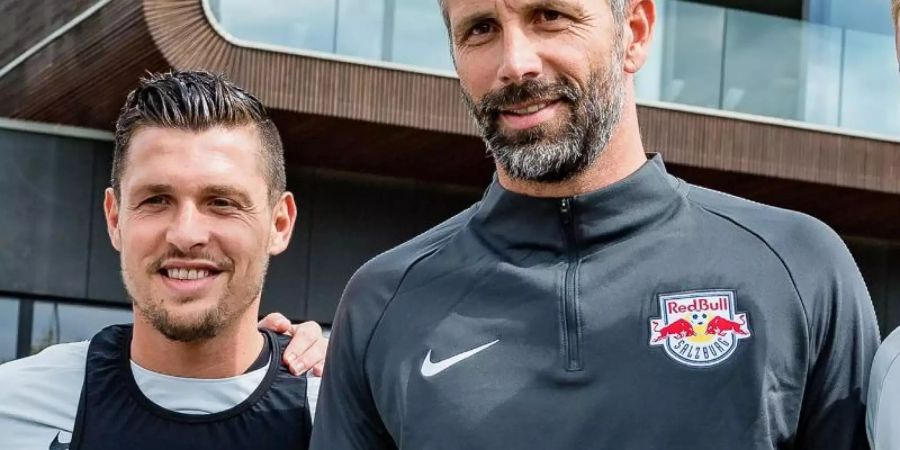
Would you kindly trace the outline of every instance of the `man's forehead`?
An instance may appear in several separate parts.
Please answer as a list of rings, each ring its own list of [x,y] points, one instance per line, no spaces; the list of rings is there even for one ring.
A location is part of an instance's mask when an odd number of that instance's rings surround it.
[[[551,9],[582,6],[586,0],[444,0],[444,4],[447,9],[451,21],[462,16],[487,14],[496,13],[501,10],[505,10],[515,12],[529,11],[537,9]],[[599,2],[603,0],[593,0]]]
[[[261,142],[257,128],[253,124],[237,126],[214,126],[197,130],[193,129],[177,128],[149,125],[138,126],[130,139],[129,152],[133,153],[136,149],[142,149],[154,152],[176,152],[191,148],[201,147],[208,149],[227,149],[244,150],[250,152],[259,152],[261,147]]]
[[[130,185],[133,189],[139,186],[167,186],[172,190],[179,188],[190,188],[196,190],[200,186],[224,180],[232,180],[241,184],[257,182],[265,187],[265,178],[262,172],[261,145],[254,129],[225,128],[200,131],[147,127],[136,132],[128,150],[126,166],[122,185]]]

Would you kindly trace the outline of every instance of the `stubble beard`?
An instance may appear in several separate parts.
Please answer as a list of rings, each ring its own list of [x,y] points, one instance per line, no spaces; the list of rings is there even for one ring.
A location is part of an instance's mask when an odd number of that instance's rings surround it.
[[[268,265],[268,258],[262,265],[260,276],[251,276],[251,281],[238,283],[244,287],[235,287],[235,280],[231,277],[227,282],[225,288],[213,306],[189,317],[184,317],[173,314],[166,308],[167,299],[155,298],[149,292],[139,293],[126,270],[122,271],[123,280],[136,313],[167,339],[178,342],[191,343],[200,342],[212,339],[231,327],[254,303],[260,297]],[[167,300],[182,303],[195,301],[189,298]],[[219,273],[218,277],[232,275],[233,271]]]
[[[477,103],[464,91],[464,99],[480,131],[488,151],[502,170],[511,178],[525,181],[544,182],[561,182],[572,178],[592,165],[609,143],[621,117],[625,97],[621,64],[621,51],[616,51],[616,56],[606,70],[599,70],[592,74],[583,90],[569,80],[549,81],[530,80],[518,85],[511,85],[486,95]],[[500,129],[500,109],[519,103],[558,97],[561,104],[568,107],[568,116],[510,135]]]

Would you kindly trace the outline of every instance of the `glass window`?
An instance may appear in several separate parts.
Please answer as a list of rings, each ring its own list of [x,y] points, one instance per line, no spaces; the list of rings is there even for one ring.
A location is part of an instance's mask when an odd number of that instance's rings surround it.
[[[335,52],[335,37],[336,5],[334,0],[228,0],[219,2],[212,9],[223,28],[239,39],[276,45],[327,52]]]
[[[837,125],[837,99],[839,95],[838,85],[840,77],[841,29],[741,11],[731,10],[727,13],[726,41],[722,109],[780,118],[811,121],[832,125]],[[810,88],[807,77],[813,83]]]
[[[34,318],[31,342],[31,350],[32,354],[39,352],[48,346],[60,343],[81,341],[90,339],[94,334],[106,326],[114,324],[129,323],[133,321],[131,309],[124,309],[37,301],[34,306]]]
[[[889,0],[805,0],[808,20],[818,23],[862,31],[893,35],[893,25],[889,12]]]
[[[900,99],[900,77],[898,77],[894,37],[851,30],[845,30],[844,72],[841,109],[841,125],[850,128],[897,136],[900,122],[900,110],[897,106],[897,99]]]
[[[897,97],[900,84],[896,71],[893,36],[856,31],[854,25],[829,19],[835,17],[852,18],[841,11],[853,8],[853,21],[864,24],[877,8],[879,17],[887,18],[881,0],[807,0],[809,22],[679,0],[658,0],[658,20],[649,60],[636,77],[636,93],[639,100],[670,102],[792,120],[896,136],[899,110],[880,100]],[[376,61],[387,61],[430,69],[454,71],[446,28],[436,0],[208,0],[214,15],[230,33],[245,40],[340,54]],[[884,32],[883,23],[873,27]]]
[[[449,40],[437,0],[394,0],[396,8],[393,22],[394,26],[391,61],[401,63],[435,69],[454,70],[450,53]]]
[[[16,359],[17,335],[19,308],[19,302],[13,299],[0,297],[0,364]]]
[[[336,41],[336,53],[343,55],[358,57],[375,60],[380,60],[386,58],[384,46],[384,30],[386,22],[385,9],[385,2],[381,0],[339,0]]]
[[[722,51],[725,15],[725,9],[686,2],[667,1],[662,3],[660,26],[654,46],[655,56],[651,53],[650,64],[639,72],[637,83],[638,92],[649,93],[650,99],[718,109],[720,101]]]

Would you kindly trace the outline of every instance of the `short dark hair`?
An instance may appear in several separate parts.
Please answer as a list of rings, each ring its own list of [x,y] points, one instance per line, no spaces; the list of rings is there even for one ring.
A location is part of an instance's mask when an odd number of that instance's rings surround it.
[[[259,100],[231,82],[224,75],[201,71],[172,71],[164,73],[150,74],[140,80],[138,88],[129,93],[116,123],[114,153],[111,178],[111,184],[117,199],[120,199],[121,180],[125,171],[129,144],[135,132],[143,126],[202,131],[216,126],[233,127],[256,125],[262,145],[261,155],[264,173],[267,183],[270,204],[274,204],[286,189],[286,179],[283,147],[278,131],[265,108]]]

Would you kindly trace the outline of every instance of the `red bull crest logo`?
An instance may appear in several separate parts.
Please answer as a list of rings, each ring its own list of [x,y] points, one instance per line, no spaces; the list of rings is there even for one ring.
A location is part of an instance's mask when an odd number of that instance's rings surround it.
[[[650,320],[650,346],[663,346],[668,356],[681,363],[696,367],[706,367],[715,365],[727,359],[734,351],[740,340],[749,338],[751,334],[746,313],[735,313],[735,296],[733,291],[722,290],[659,295],[661,318]]]

